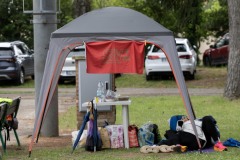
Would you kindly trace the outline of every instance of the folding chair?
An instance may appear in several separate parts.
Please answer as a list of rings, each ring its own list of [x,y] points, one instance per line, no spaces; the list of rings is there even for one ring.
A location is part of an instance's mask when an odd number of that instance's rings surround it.
[[[6,152],[6,143],[3,138],[2,133],[2,132],[4,129],[4,125],[6,118],[7,104],[8,103],[0,103],[0,138],[2,145],[2,149],[3,147],[4,152]]]
[[[13,119],[17,117],[17,115],[20,104],[21,97],[18,97],[14,99],[13,100],[11,104],[8,104],[6,116],[9,115],[11,115]],[[16,132],[17,128],[12,128],[14,132],[14,134],[16,138],[18,146],[20,146],[20,143],[17,132],[17,130]]]

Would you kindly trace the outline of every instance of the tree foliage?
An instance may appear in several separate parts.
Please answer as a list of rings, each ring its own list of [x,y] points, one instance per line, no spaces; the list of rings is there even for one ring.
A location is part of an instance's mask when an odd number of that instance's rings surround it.
[[[200,42],[208,36],[211,35],[217,36],[221,35],[228,30],[228,18],[227,5],[226,0],[208,0],[210,1],[202,0],[170,0],[172,1],[166,0],[119,0],[92,0],[93,8],[100,8],[110,6],[119,6],[131,8],[140,12],[152,18],[156,21],[172,31],[176,35],[174,36],[186,37],[190,40],[192,44],[197,45],[195,46],[200,47]]]
[[[82,6],[87,4],[88,10],[92,8],[93,9],[101,8],[111,6],[120,6],[134,9],[150,17],[172,31],[176,36],[187,37],[191,42],[193,44],[199,47],[201,40],[211,34],[218,36],[227,31],[228,31],[228,27],[227,4],[226,0],[211,0],[207,1],[203,0],[163,0],[96,0],[79,0],[65,1],[61,0],[61,14],[57,15],[60,22],[58,26],[59,28],[69,22],[79,15],[83,10]],[[33,26],[30,22],[32,15],[22,13],[22,0],[0,0],[0,11],[1,15],[0,22],[0,40],[2,41],[21,40],[32,46],[33,42]],[[26,8],[32,8],[32,3],[26,3]]]
[[[60,21],[59,25],[58,23],[58,28],[63,26],[73,20],[74,15],[73,12],[73,1],[65,0],[66,1],[62,0],[61,2],[61,6],[60,10],[61,12],[62,13],[58,14],[58,18]]]
[[[217,37],[221,36],[229,30],[228,15],[228,8],[227,1],[225,0],[214,0],[210,1],[203,6],[204,11],[203,15],[204,19],[203,23],[206,28],[208,29],[208,33],[209,33]]]
[[[24,14],[23,11],[22,0],[0,0],[0,41],[12,41],[19,40],[23,41],[29,45],[31,48],[33,45],[33,28],[31,24],[30,25],[31,16],[27,14]]]

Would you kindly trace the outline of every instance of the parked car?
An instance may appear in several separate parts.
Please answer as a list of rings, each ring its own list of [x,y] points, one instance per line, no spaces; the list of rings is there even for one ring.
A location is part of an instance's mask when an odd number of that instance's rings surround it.
[[[23,42],[19,41],[15,41],[13,42],[1,42],[0,45],[0,81],[7,80],[11,80],[15,81],[17,85],[20,85],[24,83],[25,79],[28,76],[32,76],[30,77],[34,78],[34,55],[33,50],[30,50],[27,45]]]
[[[69,54],[66,59],[60,75],[59,81],[60,83],[64,83],[66,81],[75,81],[76,77],[76,69],[75,60],[72,58],[75,56],[85,56],[85,45],[81,46],[79,46],[72,50]]]
[[[209,66],[222,65],[226,65],[228,63],[229,47],[228,48],[229,42],[229,33],[226,33],[223,37],[216,41],[217,42],[213,45],[210,45],[210,48],[206,50],[203,54],[203,62],[204,66]]]
[[[146,56],[145,63],[145,68],[146,80],[150,80],[153,76],[157,74],[161,77],[167,75],[173,75],[168,61],[165,55],[161,49],[154,45],[151,45],[149,50]],[[175,38],[176,44],[176,48],[178,52],[178,57],[180,61],[181,67],[182,70],[185,77],[189,79],[195,79],[195,75],[197,63],[197,55],[195,51],[189,41],[185,38]]]

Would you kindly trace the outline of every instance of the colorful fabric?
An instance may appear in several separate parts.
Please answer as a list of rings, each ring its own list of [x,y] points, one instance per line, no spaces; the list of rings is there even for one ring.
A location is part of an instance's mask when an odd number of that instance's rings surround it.
[[[12,104],[12,101],[14,100],[7,98],[0,98],[0,103],[5,103]]]
[[[231,138],[227,139],[223,144],[225,146],[236,147],[240,148],[240,142],[238,140]]]
[[[217,151],[227,151],[227,147],[222,144],[222,142],[217,142],[214,146],[214,150]]]
[[[129,41],[103,41],[101,42],[90,42],[86,43],[86,51],[87,69],[87,73],[108,73],[106,74],[113,73],[136,73],[141,74],[143,73],[144,63],[144,46],[145,46],[143,42]]]

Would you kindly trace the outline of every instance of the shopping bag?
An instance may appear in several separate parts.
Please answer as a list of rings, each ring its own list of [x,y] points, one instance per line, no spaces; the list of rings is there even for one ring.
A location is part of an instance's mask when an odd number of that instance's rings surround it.
[[[110,137],[108,133],[108,130],[106,128],[100,127],[99,128],[99,132],[101,137],[102,143],[102,148],[111,148]]]
[[[129,141],[129,145],[130,149],[132,147],[139,147],[138,138],[138,127],[135,125],[129,125],[128,130]]]

